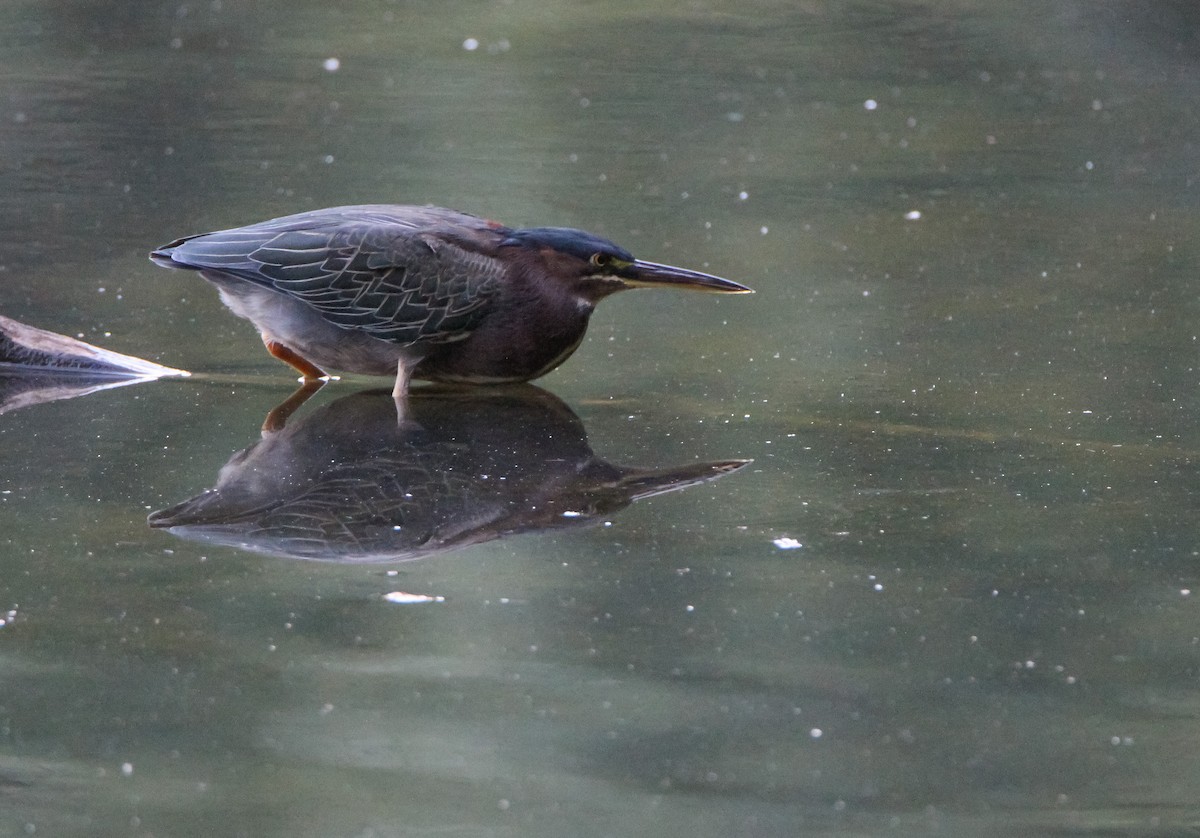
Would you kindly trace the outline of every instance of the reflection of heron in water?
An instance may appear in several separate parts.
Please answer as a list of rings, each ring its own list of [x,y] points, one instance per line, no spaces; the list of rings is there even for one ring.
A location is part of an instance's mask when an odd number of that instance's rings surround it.
[[[516,533],[586,524],[623,509],[633,501],[697,484],[736,471],[749,461],[731,460],[660,469],[624,468],[602,461],[591,451],[582,422],[562,401],[540,389],[529,385],[482,393],[425,388],[408,396],[402,421],[397,422],[396,404],[388,391],[361,392],[341,398],[289,424],[269,419],[262,439],[234,456],[221,470],[214,488],[175,506],[151,514],[149,523],[185,538],[287,557],[346,562],[394,562],[410,560]]]

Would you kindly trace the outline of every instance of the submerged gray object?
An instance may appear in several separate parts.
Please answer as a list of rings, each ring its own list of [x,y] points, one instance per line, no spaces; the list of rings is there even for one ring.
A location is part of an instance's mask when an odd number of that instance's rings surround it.
[[[0,414],[21,408],[57,400],[82,396],[101,390],[172,376],[186,376],[190,373],[101,348],[71,337],[36,328],[0,315]]]
[[[189,376],[189,372],[159,365],[149,361],[104,349],[71,337],[33,327],[7,317],[0,316],[0,372],[11,373],[26,369],[34,370],[40,374],[51,373],[82,374],[90,376],[112,376],[124,378],[151,379],[169,376]]]

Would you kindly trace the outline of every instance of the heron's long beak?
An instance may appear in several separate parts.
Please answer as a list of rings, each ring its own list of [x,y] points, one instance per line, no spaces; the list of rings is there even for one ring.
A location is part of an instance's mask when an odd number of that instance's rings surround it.
[[[720,277],[682,268],[640,260],[636,260],[621,270],[619,275],[626,285],[632,287],[662,287],[667,286],[713,293],[734,293],[739,294],[754,293],[752,289],[735,282]]]

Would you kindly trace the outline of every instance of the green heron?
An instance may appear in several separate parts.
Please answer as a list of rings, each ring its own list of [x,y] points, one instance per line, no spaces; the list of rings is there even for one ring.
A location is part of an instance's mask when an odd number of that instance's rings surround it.
[[[195,270],[216,287],[229,309],[256,325],[269,352],[297,369],[306,380],[326,377],[325,369],[377,375],[396,375],[395,397],[404,396],[410,378],[452,383],[488,384],[533,380],[557,367],[581,344],[593,308],[604,298],[627,287],[662,286],[721,293],[752,293],[744,285],[703,273],[641,260],[610,241],[577,229],[547,227],[516,229],[449,209],[398,205],[362,205],[310,211],[242,227],[182,238],[152,252],[151,259],[161,266]]]

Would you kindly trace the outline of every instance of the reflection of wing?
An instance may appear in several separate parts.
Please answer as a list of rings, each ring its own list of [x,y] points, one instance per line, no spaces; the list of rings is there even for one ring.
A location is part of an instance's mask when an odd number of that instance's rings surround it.
[[[295,554],[321,555],[332,552],[370,554],[386,544],[394,551],[402,548],[417,549],[426,546],[434,536],[448,501],[465,494],[468,488],[464,479],[448,473],[432,474],[417,464],[380,460],[369,463],[359,462],[335,467],[308,490],[255,517],[243,535],[272,542]]]
[[[309,304],[335,325],[366,332],[377,338],[403,344],[424,340],[450,342],[467,336],[505,269],[497,259],[469,250],[445,237],[461,231],[464,241],[488,225],[472,216],[431,208],[389,207],[347,207],[313,212],[179,240],[153,253],[162,264],[223,272],[275,290]],[[429,228],[437,222],[437,233]]]
[[[152,523],[189,538],[277,555],[319,560],[374,561],[405,561],[499,537],[495,524],[511,513],[508,503],[483,491],[463,472],[446,469],[446,454],[435,450],[398,460],[392,455],[336,465],[294,497],[281,498],[266,508],[239,510],[230,507],[220,491],[209,492],[152,516]]]

